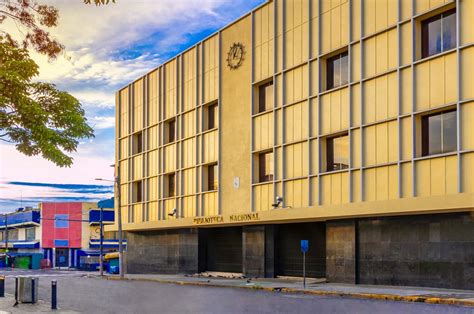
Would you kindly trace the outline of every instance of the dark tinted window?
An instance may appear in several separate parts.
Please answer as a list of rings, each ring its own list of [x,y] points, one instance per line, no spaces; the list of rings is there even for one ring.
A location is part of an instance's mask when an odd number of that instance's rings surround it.
[[[218,186],[218,172],[217,164],[214,164],[207,167],[208,172],[207,176],[208,180],[208,182],[207,186],[209,191],[213,190],[217,190]]]
[[[273,82],[270,82],[259,86],[259,97],[258,112],[263,112],[269,110],[274,107],[273,106]]]
[[[212,105],[208,106],[207,111],[207,126],[206,130],[208,130],[216,128],[217,126],[218,109],[217,104]]]
[[[133,202],[142,202],[143,200],[143,182],[141,181],[137,181],[139,182],[134,182],[133,185],[134,190],[133,193]]]
[[[349,160],[349,148],[348,146],[349,142],[347,134],[342,136],[328,138],[326,143],[327,145],[327,171],[332,171],[344,169],[348,168]]]
[[[422,56],[423,58],[440,53],[447,50],[454,48],[456,44],[456,10],[454,9],[432,17],[422,22]]]
[[[175,195],[175,174],[172,174],[168,175],[168,197],[174,197]]]
[[[455,110],[452,111],[444,112],[422,117],[422,155],[425,156],[450,152],[455,151],[457,146],[457,136],[456,127],[457,123],[456,112]]]
[[[143,150],[143,134],[144,133],[140,132],[136,134],[135,133],[133,140],[134,140],[133,147],[133,154],[137,154],[142,152]]]
[[[267,153],[263,153],[259,155],[259,182],[265,182],[273,180],[273,155],[272,151]]]
[[[165,139],[166,143],[170,143],[175,141],[175,129],[176,123],[174,119],[166,122],[165,127],[166,127],[165,134],[166,138]]]
[[[344,85],[348,83],[348,53],[344,52],[327,60],[327,88],[328,90],[336,87]]]

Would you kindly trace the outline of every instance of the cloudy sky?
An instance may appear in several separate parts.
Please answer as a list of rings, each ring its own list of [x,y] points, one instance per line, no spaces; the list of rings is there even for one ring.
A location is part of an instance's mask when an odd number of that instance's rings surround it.
[[[21,206],[32,206],[41,201],[93,201],[113,196],[110,183],[95,181],[94,177],[113,179],[114,147],[114,92],[127,83],[143,74],[242,15],[266,0],[116,0],[116,4],[100,7],[83,5],[81,0],[37,0],[38,2],[54,5],[60,10],[60,24],[50,32],[66,46],[66,56],[50,63],[45,57],[32,54],[41,69],[39,80],[55,83],[60,88],[69,92],[81,101],[90,125],[95,129],[95,139],[79,144],[78,152],[74,154],[74,165],[70,168],[60,168],[39,157],[28,157],[18,153],[13,146],[0,143],[0,211],[9,211]],[[3,24],[10,31],[15,33],[16,27],[11,24]]]

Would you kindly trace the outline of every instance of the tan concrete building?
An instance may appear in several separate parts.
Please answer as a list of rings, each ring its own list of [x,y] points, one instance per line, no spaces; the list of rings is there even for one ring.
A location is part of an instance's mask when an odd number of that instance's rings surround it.
[[[206,270],[241,272],[251,276],[301,275],[300,239],[309,240],[308,272],[311,277],[325,277],[332,281],[474,288],[474,126],[474,0],[296,0],[292,1],[274,0],[260,6],[117,92],[117,116],[116,165],[120,180],[122,218],[128,235],[127,272],[196,272]]]

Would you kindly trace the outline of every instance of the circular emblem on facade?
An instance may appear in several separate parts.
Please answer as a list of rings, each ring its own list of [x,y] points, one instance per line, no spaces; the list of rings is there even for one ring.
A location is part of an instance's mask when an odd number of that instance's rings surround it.
[[[228,65],[230,69],[237,69],[242,63],[244,59],[244,55],[245,53],[243,44],[239,43],[234,43],[231,47],[228,53],[227,60],[227,65]]]

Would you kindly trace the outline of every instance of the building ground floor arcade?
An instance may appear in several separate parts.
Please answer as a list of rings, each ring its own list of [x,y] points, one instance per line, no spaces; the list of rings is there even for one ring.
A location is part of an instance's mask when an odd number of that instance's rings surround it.
[[[128,249],[126,253],[126,273],[196,273],[206,271],[231,272],[242,273],[249,277],[303,276],[303,256],[300,250],[300,240],[309,240],[309,250],[306,254],[306,276],[316,278],[326,278],[328,282],[442,287],[462,289],[474,289],[474,211],[396,216],[267,224],[252,223],[220,226],[216,224],[172,229],[128,232]]]

